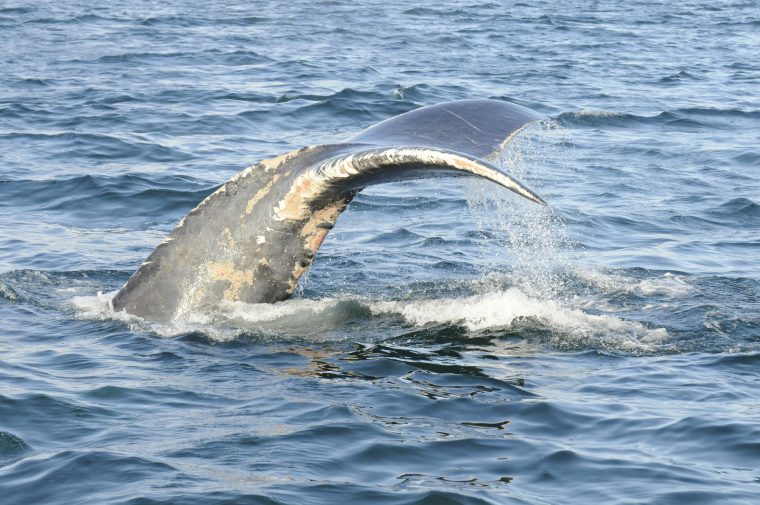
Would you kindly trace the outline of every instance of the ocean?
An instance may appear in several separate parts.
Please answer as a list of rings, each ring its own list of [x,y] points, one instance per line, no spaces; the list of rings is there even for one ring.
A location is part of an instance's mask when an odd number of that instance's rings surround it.
[[[420,7],[396,0],[348,2],[209,2],[128,0],[95,5],[79,0],[1,1],[0,12],[0,504],[558,504],[759,504],[760,498],[760,1],[650,3],[636,0],[478,3],[451,0]],[[182,217],[224,182],[252,163],[307,145],[338,142],[379,121],[429,104],[486,97],[524,105],[548,117],[520,134],[501,156],[500,168],[524,181],[550,204],[543,208],[485,181],[439,178],[374,186],[360,193],[339,220],[292,299],[274,304],[231,303],[184,323],[158,325],[109,310],[108,301]]]

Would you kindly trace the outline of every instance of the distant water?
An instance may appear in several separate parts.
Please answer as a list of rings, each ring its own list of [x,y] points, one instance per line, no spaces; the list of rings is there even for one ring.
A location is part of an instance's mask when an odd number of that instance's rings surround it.
[[[74,1],[5,2],[0,5],[0,502],[11,504],[447,504],[560,503],[757,504],[760,489],[760,2],[750,1],[652,3],[633,0],[501,3],[439,2],[428,8],[401,2],[111,2],[109,7]],[[276,305],[229,304],[184,326],[158,326],[108,312],[105,303],[183,215],[228,178],[252,163],[302,145],[333,142],[392,115],[447,100],[485,97],[511,101],[539,110],[551,119],[525,133],[504,153],[503,168],[521,177],[552,205],[547,209],[525,203],[489,184],[438,179],[374,187],[358,197],[331,233],[296,298]]]

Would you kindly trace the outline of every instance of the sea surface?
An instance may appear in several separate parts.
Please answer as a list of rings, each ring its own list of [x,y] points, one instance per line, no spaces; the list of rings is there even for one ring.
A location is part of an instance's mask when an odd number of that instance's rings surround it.
[[[634,0],[484,3],[445,0],[422,6],[400,1],[306,2],[137,1],[108,2],[0,0],[0,504],[244,504],[760,504],[760,1],[647,2]],[[304,145],[337,142],[376,122],[425,105],[467,98],[490,98],[522,104],[548,116],[510,144],[499,162],[551,204],[541,208],[487,182],[434,179],[369,187],[344,212],[293,299],[272,305],[229,304],[188,324],[157,325],[108,310],[108,300],[186,212],[249,164]]]

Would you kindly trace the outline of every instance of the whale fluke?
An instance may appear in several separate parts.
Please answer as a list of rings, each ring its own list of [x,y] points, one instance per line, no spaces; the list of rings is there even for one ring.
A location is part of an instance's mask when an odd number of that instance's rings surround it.
[[[182,320],[195,311],[211,309],[223,301],[272,302],[286,299],[292,294],[302,274],[310,267],[323,240],[354,196],[365,187],[386,182],[445,176],[478,176],[492,181],[536,203],[546,204],[541,198],[523,184],[486,161],[499,154],[522,128],[544,117],[527,108],[497,100],[465,100],[421,108],[384,121],[349,139],[346,143],[305,147],[256,164],[236,175],[192,210],[153,252],[111,301],[113,309],[163,323]]]

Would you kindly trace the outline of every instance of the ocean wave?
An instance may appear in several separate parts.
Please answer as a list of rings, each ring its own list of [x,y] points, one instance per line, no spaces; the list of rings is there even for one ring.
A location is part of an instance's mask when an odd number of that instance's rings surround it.
[[[112,222],[114,213],[124,218],[144,217],[155,218],[187,212],[215,190],[216,186],[191,177],[127,174],[116,176],[102,176],[86,175],[61,179],[0,181],[0,207],[7,206],[17,209],[32,208],[36,211],[60,212],[68,219],[73,219],[78,223],[108,220]]]
[[[555,119],[561,126],[596,126],[621,127],[628,127],[653,124],[660,125],[669,125],[683,127],[691,126],[696,127],[703,126],[699,121],[680,114],[678,112],[664,111],[652,116],[646,116],[629,113],[601,110],[582,110],[577,112],[567,112],[559,114]]]
[[[729,121],[739,119],[746,120],[754,124],[760,117],[760,110],[750,110],[731,108],[688,107],[670,110],[666,110],[650,116],[617,111],[586,109],[574,112],[563,112],[554,118],[563,126],[590,126],[629,127],[649,125],[656,125],[686,127],[703,127],[708,125],[712,127],[729,128],[733,129],[737,126]]]
[[[686,275],[669,272],[665,272],[660,275],[649,274],[643,279],[638,279],[640,271],[636,270],[630,271],[613,271],[594,268],[574,268],[567,273],[573,278],[576,286],[580,283],[606,296],[612,296],[624,294],[631,294],[644,297],[661,296],[672,298],[678,298],[687,296],[695,290],[694,280]]]
[[[462,297],[407,300],[374,300],[362,297],[312,299],[293,299],[271,304],[251,304],[243,302],[224,302],[212,312],[192,314],[185,322],[169,325],[147,325],[154,331],[165,336],[174,336],[198,330],[220,340],[228,340],[248,331],[263,335],[298,336],[308,335],[317,339],[345,339],[343,331],[352,321],[371,320],[383,327],[417,329],[446,326],[462,327],[473,337],[486,330],[502,330],[506,336],[514,329],[541,336],[551,346],[558,349],[574,349],[583,348],[613,350],[623,352],[653,352],[668,341],[669,336],[666,328],[652,328],[644,324],[610,315],[594,315],[577,308],[566,307],[555,301],[534,299],[515,287],[507,290]],[[79,311],[79,317],[100,319],[115,318],[137,326],[143,323],[139,318],[123,313],[113,313],[108,303],[113,294],[76,297],[71,301]],[[642,291],[656,292],[664,288],[656,286],[641,286]]]
[[[98,492],[96,501],[113,502],[118,498],[130,497],[134,493],[123,486],[129,483],[158,478],[159,474],[168,479],[176,476],[178,471],[168,464],[146,457],[111,451],[92,449],[82,449],[40,454],[34,457],[24,459],[3,470],[3,497],[13,503],[81,503],[82,492],[107,487],[107,491]],[[55,482],[56,486],[51,486],[49,482]]]
[[[760,226],[760,204],[748,198],[738,197],[729,200],[707,211],[707,214],[715,218],[720,218],[724,225],[728,224],[732,226]]]
[[[0,10],[0,14],[16,15],[21,14],[27,14],[35,11],[36,9],[33,7],[2,7]]]
[[[87,23],[99,23],[103,24],[108,23],[119,19],[115,17],[104,17],[93,14],[84,14],[76,16],[50,17],[41,17],[24,20],[25,23],[34,24],[40,24],[45,25],[50,24],[77,25]]]
[[[455,9],[448,10],[420,7],[416,7],[405,10],[401,13],[405,15],[434,17],[457,16],[462,16],[469,17],[473,15],[469,10]]]
[[[22,439],[12,433],[4,431],[0,431],[0,468],[19,459],[33,451],[32,447]]]
[[[338,92],[323,97],[314,103],[305,104],[287,113],[288,116],[300,120],[304,119],[317,120],[321,117],[326,117],[333,121],[340,118],[367,122],[376,121],[412,110],[415,106],[409,102],[396,96],[393,89],[389,89],[386,93],[375,91],[363,91],[346,88]]]
[[[552,334],[549,339],[551,345],[561,348],[571,348],[588,346],[594,348],[599,345],[603,348],[623,350],[653,350],[668,339],[668,332],[663,328],[650,328],[638,322],[625,320],[614,316],[589,314],[578,309],[564,307],[555,301],[533,299],[518,289],[513,288],[503,291],[450,300],[391,301],[373,303],[369,307],[373,314],[398,314],[407,322],[419,327],[434,324],[452,324],[461,325],[474,332],[487,329],[502,328],[507,329],[519,324],[524,330],[537,323],[538,328],[546,329]]]
[[[19,149],[24,147],[33,146],[39,149],[44,149],[52,155],[67,158],[84,158],[90,160],[106,160],[110,161],[130,159],[140,161],[154,162],[183,161],[189,160],[193,157],[180,149],[163,145],[155,141],[134,138],[128,139],[108,134],[81,133],[72,131],[54,132],[42,132],[38,131],[33,133],[23,132],[0,133],[0,140],[16,144]]]
[[[686,80],[700,80],[700,78],[686,71],[682,71],[662,78],[659,82],[668,83],[679,83]]]

